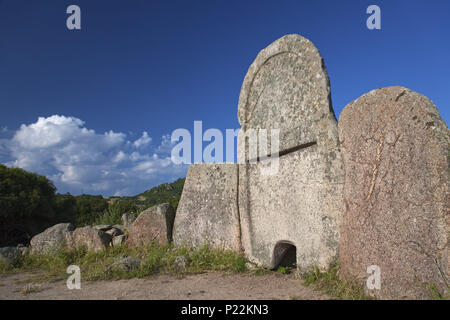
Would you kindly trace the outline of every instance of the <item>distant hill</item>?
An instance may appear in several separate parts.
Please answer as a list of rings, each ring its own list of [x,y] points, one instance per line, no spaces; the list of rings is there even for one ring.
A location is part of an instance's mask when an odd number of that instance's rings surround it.
[[[165,183],[157,186],[151,189],[139,194],[135,196],[127,197],[110,197],[108,198],[114,201],[116,199],[122,201],[126,201],[138,207],[141,211],[149,207],[166,202],[171,203],[174,207],[176,209],[178,205],[181,195],[185,181],[185,178],[181,178],[171,183]]]

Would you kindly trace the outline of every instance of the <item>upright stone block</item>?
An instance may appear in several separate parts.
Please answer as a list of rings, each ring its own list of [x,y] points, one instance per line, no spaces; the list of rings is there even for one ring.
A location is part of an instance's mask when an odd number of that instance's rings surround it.
[[[278,171],[271,175],[260,174],[263,162],[240,164],[239,175],[239,207],[242,231],[242,242],[245,252],[251,260],[268,267],[276,267],[285,252],[292,245],[296,247],[297,263],[302,273],[316,266],[324,270],[336,259],[339,235],[338,230],[341,212],[343,179],[343,168],[338,143],[337,122],[331,105],[329,80],[322,57],[316,47],[308,40],[298,35],[288,35],[279,39],[260,52],[249,69],[243,83],[239,100],[238,118],[243,130],[240,134],[248,133],[252,129],[256,130],[267,129],[268,134],[273,129],[279,129],[280,154]],[[241,143],[238,152],[243,152]],[[247,154],[246,161],[252,157]]]
[[[239,215],[237,203],[238,177],[238,164],[193,164],[189,168],[182,194],[177,210],[174,228],[174,243],[178,246],[200,247],[206,245],[213,247],[240,251],[240,232]]]
[[[371,91],[346,106],[340,115],[339,130],[345,169],[345,181],[344,194],[345,208],[342,220],[339,258],[342,277],[350,279],[358,278],[365,287],[368,266],[375,265],[380,268],[381,290],[370,290],[376,296],[384,299],[431,298],[430,285],[443,295],[448,295],[449,275],[449,183],[449,131],[432,101],[417,93],[402,87],[390,87]]]

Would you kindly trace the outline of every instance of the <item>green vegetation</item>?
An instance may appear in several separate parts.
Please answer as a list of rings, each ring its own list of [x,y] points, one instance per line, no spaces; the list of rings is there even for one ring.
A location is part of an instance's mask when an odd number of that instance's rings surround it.
[[[0,163],[0,246],[11,245],[26,241],[31,236],[35,234],[51,224],[55,220],[56,213],[53,206],[55,198],[55,188],[50,180],[44,177],[26,171],[18,168],[8,168]]]
[[[44,275],[39,275],[39,279],[33,279],[33,281],[46,281],[67,279],[66,268],[70,265],[78,265],[81,270],[82,277],[86,280],[119,279],[136,277],[140,278],[163,273],[180,275],[186,273],[198,273],[212,270],[230,272],[247,272],[246,264],[247,260],[243,255],[230,251],[211,249],[206,246],[198,249],[178,248],[171,246],[163,246],[156,244],[150,244],[146,247],[134,248],[124,246],[110,248],[97,253],[88,252],[84,249],[70,251],[66,249],[62,249],[50,255],[25,255],[13,266],[0,265],[0,273],[10,273],[39,270],[44,271]],[[126,256],[134,257],[140,259],[142,263],[139,269],[129,271],[117,270],[109,267],[119,258]],[[174,265],[175,259],[181,255],[187,257],[190,262],[184,271],[177,270]]]
[[[185,182],[185,178],[181,178],[171,183],[164,183],[144,192],[133,197],[124,197],[118,198],[124,202],[128,202],[140,209],[142,211],[152,206],[163,203],[171,203],[175,209],[177,208]],[[115,199],[119,197],[111,197],[111,199]]]
[[[308,286],[313,285],[317,289],[322,291],[329,295],[334,297],[338,299],[349,300],[366,300],[372,298],[365,294],[362,286],[355,282],[349,282],[339,279],[338,272],[339,268],[337,263],[334,263],[327,272],[323,273],[316,268],[311,272],[304,274],[301,276],[304,280],[304,284]]]
[[[433,299],[438,300],[448,300],[449,297],[447,297],[441,294],[434,284],[429,284],[431,283],[427,284],[429,291]]]
[[[277,269],[277,272],[282,274],[286,274],[290,272],[289,271],[288,268],[283,266],[279,266]]]
[[[176,210],[184,184],[185,179],[179,179],[172,183],[162,184],[134,197],[115,197],[105,198],[100,195],[84,195],[74,196],[70,194],[56,194],[56,189],[51,181],[45,177],[17,168],[9,168],[0,164],[0,247],[16,245],[20,243],[25,244],[36,234],[55,224],[70,222],[76,227],[99,224],[120,224],[122,213],[139,213],[151,206],[166,202],[172,203]]]
[[[128,212],[135,212],[136,208],[130,208],[130,209],[122,207],[122,202],[118,201],[113,201],[115,202],[110,203],[107,208],[104,212],[97,216],[93,222],[88,224],[96,225],[105,224],[113,225],[122,223],[121,217],[123,213]]]

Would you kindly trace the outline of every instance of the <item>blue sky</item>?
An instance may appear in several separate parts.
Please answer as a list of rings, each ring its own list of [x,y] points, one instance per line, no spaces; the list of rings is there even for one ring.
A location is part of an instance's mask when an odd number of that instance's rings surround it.
[[[241,85],[248,68],[259,51],[281,36],[296,32],[308,38],[317,46],[325,60],[331,82],[333,106],[337,116],[346,104],[373,89],[394,85],[406,86],[430,98],[437,106],[447,124],[450,118],[450,40],[450,2],[400,0],[378,1],[351,0],[339,1],[252,1],[248,0],[142,1],[59,0],[47,1],[0,0],[0,162],[46,175],[53,180],[59,192],[130,195],[141,192],[157,184],[185,176],[187,166],[176,166],[170,163],[170,146],[168,135],[177,128],[192,130],[194,120],[203,120],[203,128],[238,128],[237,105]],[[81,30],[67,30],[66,25],[66,9],[71,3],[81,7]],[[381,9],[381,30],[367,30],[366,25],[366,7],[376,3]]]

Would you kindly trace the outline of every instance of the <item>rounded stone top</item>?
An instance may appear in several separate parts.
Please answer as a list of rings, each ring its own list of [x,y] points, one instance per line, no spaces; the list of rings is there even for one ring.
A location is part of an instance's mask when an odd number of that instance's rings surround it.
[[[260,51],[255,60],[249,68],[242,85],[238,106],[238,119],[242,127],[263,128],[295,128],[304,124],[303,119],[327,117],[326,113],[334,115],[331,105],[329,80],[323,60],[318,50],[311,41],[297,34],[289,34],[277,40],[264,49]]]
[[[382,121],[386,118],[390,121],[404,116],[408,121],[415,120],[411,122],[426,121],[433,122],[433,128],[432,132],[442,132],[444,136],[449,134],[447,125],[440,115],[439,111],[433,101],[427,97],[406,87],[400,86],[392,86],[372,90],[353,101],[343,108],[339,120],[339,127],[349,126],[354,129],[355,123],[359,123],[362,120],[370,122],[376,126],[376,123]]]

